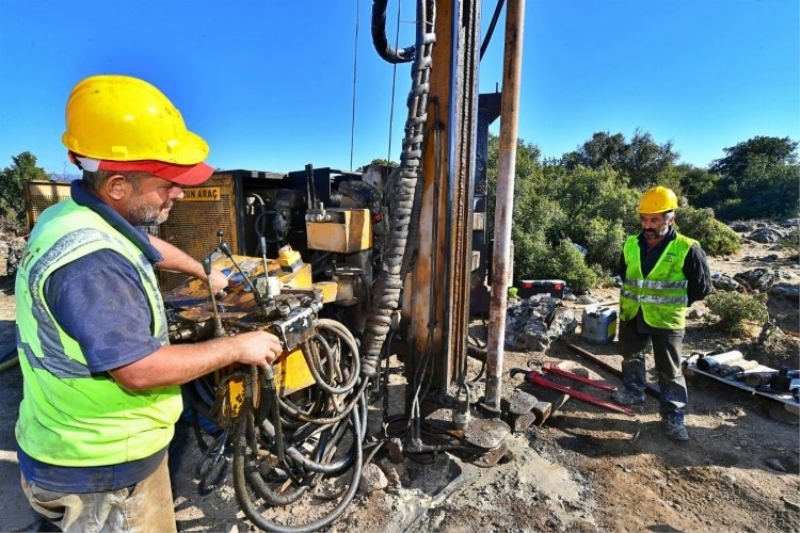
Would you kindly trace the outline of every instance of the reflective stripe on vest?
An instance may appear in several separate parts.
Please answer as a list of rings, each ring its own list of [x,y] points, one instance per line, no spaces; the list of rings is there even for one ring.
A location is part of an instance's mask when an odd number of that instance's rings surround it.
[[[174,386],[138,391],[128,391],[122,388],[107,374],[91,375],[80,345],[61,328],[54,318],[44,298],[44,289],[48,278],[57,269],[97,250],[108,249],[118,253],[136,267],[150,308],[151,332],[163,345],[168,344],[167,327],[163,304],[152,267],[139,249],[92,211],[68,200],[48,209],[40,216],[21,261],[16,284],[17,308],[17,338],[25,389],[16,430],[18,443],[28,455],[46,463],[62,466],[97,466],[118,464],[147,457],[163,449],[173,437],[174,423],[180,415],[182,404],[179,387]]]
[[[626,275],[620,294],[620,320],[631,320],[641,309],[646,323],[656,328],[669,329],[681,329],[685,327],[685,310],[688,304],[688,283],[683,273],[683,265],[691,247],[697,241],[678,235],[666,247],[646,279],[642,274],[640,248],[638,237],[632,237],[627,240],[624,246],[625,261],[627,266]]]

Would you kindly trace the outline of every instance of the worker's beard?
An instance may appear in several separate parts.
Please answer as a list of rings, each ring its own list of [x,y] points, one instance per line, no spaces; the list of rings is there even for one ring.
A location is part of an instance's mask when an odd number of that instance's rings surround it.
[[[169,201],[159,206],[154,206],[150,204],[143,198],[139,197],[134,199],[127,204],[125,211],[124,218],[134,226],[147,226],[158,225],[166,221],[173,202]]]
[[[646,240],[653,240],[662,237],[666,236],[669,230],[670,225],[665,225],[658,229],[659,230],[653,229],[647,229],[641,230]]]

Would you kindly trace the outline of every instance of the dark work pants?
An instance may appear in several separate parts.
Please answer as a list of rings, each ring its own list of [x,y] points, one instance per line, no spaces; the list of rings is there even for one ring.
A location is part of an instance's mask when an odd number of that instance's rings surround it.
[[[682,421],[688,401],[688,392],[681,366],[683,331],[666,331],[662,333],[653,332],[653,328],[641,328],[636,317],[631,320],[619,323],[619,337],[623,357],[622,370],[624,387],[642,394],[647,384],[645,358],[651,341],[660,392],[660,413],[663,418],[676,418]]]

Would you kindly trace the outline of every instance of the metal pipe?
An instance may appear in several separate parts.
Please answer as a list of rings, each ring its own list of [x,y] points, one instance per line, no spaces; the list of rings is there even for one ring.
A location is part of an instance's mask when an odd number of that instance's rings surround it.
[[[525,0],[510,0],[507,4],[501,113],[495,222],[495,246],[492,263],[491,292],[489,315],[489,331],[487,343],[487,378],[484,402],[489,409],[499,413],[500,408],[507,297],[511,244],[511,234],[518,125],[524,22]]]

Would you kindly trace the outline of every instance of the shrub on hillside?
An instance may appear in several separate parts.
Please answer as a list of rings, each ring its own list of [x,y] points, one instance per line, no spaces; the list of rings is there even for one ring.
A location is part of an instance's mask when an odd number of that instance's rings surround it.
[[[588,262],[599,266],[603,270],[615,272],[619,264],[622,247],[626,237],[625,229],[621,224],[615,221],[597,217],[590,220],[583,229],[585,240],[582,244],[589,250],[587,257]]]
[[[583,254],[577,249],[569,239],[564,240],[554,248],[548,246],[540,235],[520,235],[522,247],[515,241],[515,256],[514,263],[515,279],[563,279],[574,292],[582,293],[593,287],[597,281],[597,273],[585,262]],[[520,255],[521,248],[525,250],[524,255]]]
[[[576,292],[581,293],[585,292],[594,286],[597,281],[597,275],[595,271],[586,264],[583,254],[576,248],[570,240],[564,239],[553,252],[549,262],[552,273],[551,277],[562,279]]]
[[[677,210],[676,223],[681,233],[700,242],[703,249],[707,254],[714,256],[733,254],[741,248],[741,242],[739,236],[733,231],[714,217],[714,211],[709,208],[696,209],[688,206]]]
[[[745,320],[761,323],[766,322],[769,317],[765,302],[767,295],[762,293],[745,295],[740,293],[717,291],[708,296],[705,301],[707,306],[719,319],[715,325],[720,329],[731,334],[742,333]]]

